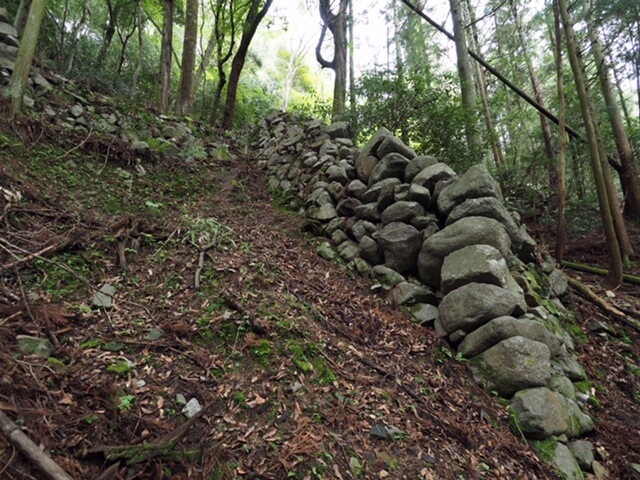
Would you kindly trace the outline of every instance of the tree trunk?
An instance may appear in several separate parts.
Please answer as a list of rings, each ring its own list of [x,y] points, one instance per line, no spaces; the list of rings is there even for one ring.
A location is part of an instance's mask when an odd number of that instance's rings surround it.
[[[71,44],[68,49],[67,58],[67,65],[65,69],[67,76],[72,69],[75,60],[75,56],[77,44],[80,37],[79,33],[81,29],[86,23],[87,17],[90,16],[90,12],[89,8],[88,1],[85,0],[85,2],[80,20],[74,24],[71,34]]]
[[[479,92],[485,124],[488,134],[495,165],[499,168],[505,167],[505,161],[501,146],[499,137],[494,124],[489,103],[486,79],[484,72],[479,63],[476,63],[476,70],[478,82]],[[467,7],[469,12],[472,30],[472,40],[475,50],[480,54],[480,48],[478,32],[476,25],[476,18],[471,6],[469,0],[466,0]]]
[[[555,61],[559,110],[559,145],[556,175],[557,181],[556,185],[557,205],[556,239],[555,244],[555,257],[558,264],[561,264],[563,260],[563,253],[566,240],[565,214],[566,208],[566,149],[565,112],[566,108],[564,90],[564,77],[562,57],[562,38],[559,14],[556,1],[553,5],[554,29],[553,39],[555,50]]]
[[[355,78],[355,61],[354,24],[353,0],[349,0],[348,7],[349,10],[348,15],[348,36],[349,40],[348,45],[349,69],[349,104],[351,116],[352,129],[357,132],[356,101]]]
[[[615,288],[622,284],[623,266],[622,258],[615,230],[602,168],[603,163],[600,157],[600,151],[595,129],[595,122],[592,114],[589,90],[578,54],[579,49],[565,0],[556,0],[563,24],[569,58],[577,90],[585,128],[592,170],[594,178],[601,217],[605,235],[609,259],[609,272],[602,285],[608,288]]]
[[[187,0],[186,13],[182,59],[182,64],[178,97],[176,104],[176,115],[181,116],[188,115],[192,113],[194,97],[194,81],[196,57],[196,52],[198,28],[198,13],[199,7],[198,0]]]
[[[640,188],[637,169],[634,164],[633,153],[615,97],[615,93],[609,75],[609,67],[606,61],[597,30],[588,22],[588,31],[592,46],[592,53],[596,64],[601,91],[607,108],[607,112],[612,129],[621,166],[619,177],[625,200],[624,209],[625,216],[635,223],[640,223]]]
[[[15,63],[14,69],[4,95],[11,99],[11,111],[13,116],[20,111],[22,104],[24,92],[27,84],[38,40],[40,27],[44,16],[46,4],[46,0],[33,0],[29,12]]]
[[[237,51],[233,58],[228,87],[222,126],[223,130],[229,130],[233,126],[239,81],[249,47],[260,23],[266,14],[273,1],[274,0],[266,0],[262,8],[259,9],[261,0],[251,0],[251,4],[246,18],[240,43]]]
[[[17,30],[18,38],[22,38],[23,33],[25,28],[29,12],[33,0],[21,0],[15,17],[14,24],[14,28]]]
[[[107,6],[109,15],[102,42],[99,52],[96,58],[96,66],[103,66],[106,58],[107,53],[111,44],[116,31],[118,18],[121,6],[118,2],[114,7],[112,0],[107,0]]]
[[[160,85],[160,108],[161,112],[165,112],[169,109],[170,87],[171,76],[172,54],[173,22],[174,4],[174,0],[163,0],[164,19],[162,33],[161,60]]]
[[[137,90],[137,85],[139,77],[143,69],[144,53],[144,45],[143,24],[142,9],[141,7],[137,9],[136,19],[137,23],[138,39],[138,53],[137,64],[134,72],[132,76],[132,80],[131,87],[134,92]]]
[[[226,2],[218,3],[215,12],[215,23],[214,28],[216,39],[216,63],[218,75],[218,80],[213,102],[213,106],[210,119],[211,123],[216,125],[221,123],[219,120],[219,114],[221,107],[222,94],[226,83],[226,73],[223,67],[232,55],[235,44],[235,26],[234,1],[231,0],[229,4],[229,17],[230,27],[228,47],[226,52],[223,52],[224,40],[223,28]]]
[[[323,68],[331,68],[334,72],[334,87],[332,112],[334,119],[342,118],[346,110],[347,76],[347,14],[348,0],[340,0],[337,12],[331,10],[331,0],[320,0],[319,5],[320,11],[320,15],[323,21],[323,25],[319,41],[316,48],[316,59]],[[324,58],[321,51],[327,28],[333,34],[333,58],[330,62]]]
[[[467,116],[465,131],[468,144],[471,150],[475,153],[481,152],[481,141],[476,120],[477,104],[477,99],[474,80],[468,52],[468,44],[465,29],[465,17],[461,0],[449,0],[450,4],[456,50],[458,75],[461,89],[462,104]]]

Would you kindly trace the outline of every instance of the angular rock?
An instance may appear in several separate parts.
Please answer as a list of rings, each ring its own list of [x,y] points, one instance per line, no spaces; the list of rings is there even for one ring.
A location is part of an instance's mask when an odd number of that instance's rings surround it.
[[[579,406],[575,401],[562,397],[565,414],[567,418],[567,428],[566,433],[569,438],[576,438],[594,430],[595,426],[593,421],[590,416],[582,412]]]
[[[553,358],[553,367],[560,371],[565,375],[571,380],[575,382],[586,380],[587,376],[582,366],[573,358],[567,354]]]
[[[20,349],[23,354],[33,356],[40,358],[46,358],[50,357],[54,350],[54,346],[48,339],[19,334],[15,336]]]
[[[470,332],[491,320],[499,317],[512,315],[517,316],[523,314],[526,308],[522,295],[518,295],[504,288],[489,284],[475,283],[470,283],[451,292],[444,297],[440,304],[440,319],[446,331],[450,333],[460,329]]]
[[[352,197],[348,197],[343,199],[339,201],[336,207],[339,215],[346,217],[350,217],[354,216],[355,212],[355,208],[361,205],[361,202],[357,199]]]
[[[424,215],[424,208],[419,203],[411,201],[398,201],[385,208],[381,215],[381,221],[383,225],[386,225],[393,222],[403,222],[408,223],[415,217]]]
[[[360,252],[359,253],[360,257],[368,262],[373,265],[378,265],[384,263],[384,257],[381,249],[377,242],[368,236],[363,236],[359,243]]]
[[[328,260],[333,260],[335,257],[335,252],[334,250],[328,242],[322,242],[321,244],[316,247],[316,251],[320,257],[321,257]]]
[[[412,183],[409,188],[408,199],[417,202],[425,208],[429,207],[431,200],[431,194],[429,189],[418,184]]]
[[[113,308],[113,299],[115,295],[116,291],[115,287],[110,284],[104,284],[100,289],[94,296],[92,302],[92,308],[99,308],[107,310]]]
[[[436,163],[425,168],[416,175],[411,182],[429,189],[433,193],[436,184],[440,181],[449,179],[455,177],[456,174],[454,170],[444,163]]]
[[[446,222],[446,226],[450,225],[463,218],[471,216],[485,217],[492,218],[500,222],[505,228],[511,239],[513,252],[516,252],[520,250],[523,240],[519,227],[504,205],[498,198],[492,197],[483,197],[481,198],[472,198],[464,201],[455,207],[448,216]]]
[[[416,157],[416,153],[412,149],[406,145],[398,138],[394,136],[386,136],[381,143],[376,152],[376,156],[379,158],[384,158],[387,154],[392,153],[398,153],[403,156],[410,160]]]
[[[358,244],[349,240],[346,240],[337,247],[337,250],[339,254],[344,260],[348,262],[353,260],[359,256],[360,249]]]
[[[395,190],[396,186],[388,185],[381,189],[376,202],[378,210],[382,212],[388,207],[392,205],[395,201]]]
[[[420,155],[413,158],[411,158],[409,164],[406,165],[404,177],[406,182],[411,183],[417,174],[426,168],[440,162],[435,157],[426,155]]]
[[[486,167],[482,164],[477,164],[468,169],[469,170],[456,181],[446,186],[439,195],[437,201],[438,209],[443,215],[447,215],[452,211],[454,207],[471,198],[494,197],[503,202],[503,197],[499,185],[495,179],[491,176]]]
[[[368,190],[368,186],[361,181],[356,179],[350,182],[347,187],[347,195],[355,198],[361,201],[363,200],[364,193]]]
[[[377,223],[380,219],[380,213],[377,207],[377,203],[367,203],[354,208],[354,214],[355,218],[372,222]]]
[[[476,244],[464,247],[451,253],[444,258],[441,271],[441,284],[442,290],[445,294],[466,284],[475,282],[491,284],[506,288],[510,274],[505,260],[497,249],[489,245]]]
[[[362,199],[363,203],[368,203],[377,202],[379,198],[382,191],[391,188],[391,193],[396,186],[401,184],[400,180],[396,178],[388,178],[376,183],[369,188],[367,190],[363,195]]]
[[[595,459],[594,456],[594,446],[592,442],[582,440],[578,440],[569,443],[567,446],[573,455],[581,469],[585,471],[592,471],[592,465]]]
[[[370,236],[377,231],[376,225],[368,221],[362,220],[356,220],[353,224],[349,229],[350,234],[359,242],[366,236]]]
[[[333,123],[325,128],[325,132],[329,137],[333,139],[340,138],[352,138],[352,131],[351,127],[349,123],[345,121],[339,121]]]
[[[522,389],[514,394],[511,404],[512,413],[517,429],[523,433],[526,438],[533,439],[544,439],[553,435],[559,435],[565,433],[568,427],[564,406],[564,397],[558,393],[543,387]]]
[[[409,282],[402,282],[394,287],[389,294],[390,302],[396,305],[412,305],[418,303],[425,304],[437,305],[438,299],[435,293],[430,288],[423,285],[419,285]]]
[[[418,269],[420,278],[426,285],[438,287],[440,283],[440,276],[443,259],[449,254],[466,246],[478,244],[488,244],[497,249],[504,258],[509,257],[511,241],[503,226],[496,220],[484,217],[466,217],[434,234],[424,241],[418,261]]]
[[[558,442],[554,454],[553,458],[550,462],[565,480],[584,480],[584,475],[580,469],[579,465],[567,446],[562,443]]]
[[[437,320],[438,316],[438,308],[432,304],[418,303],[413,305],[410,310],[413,321],[421,325],[432,324]]]
[[[565,294],[568,288],[568,277],[561,270],[555,269],[551,272],[548,278],[549,282],[549,295],[552,297],[560,297]]]
[[[365,183],[368,183],[369,177],[378,160],[374,155],[377,149],[384,139],[393,135],[388,129],[381,127],[368,141],[363,147],[355,161],[355,164],[359,180]]]
[[[389,153],[378,162],[373,169],[369,178],[368,186],[371,186],[380,181],[387,178],[397,178],[403,181],[405,168],[409,161],[406,157],[398,153]]]
[[[406,281],[403,275],[392,269],[382,265],[377,265],[372,268],[372,275],[374,280],[388,287],[393,287],[398,284],[402,282]]]
[[[560,343],[553,334],[546,329],[543,325],[535,321],[522,318],[518,319],[510,316],[503,316],[493,319],[484,325],[469,333],[458,347],[458,351],[466,358],[473,357],[485,351],[504,339],[516,336],[522,336],[545,344],[549,348],[551,356],[557,355],[560,351],[561,347]]]
[[[551,375],[550,358],[550,353],[548,348],[545,344],[519,336],[504,339],[488,350],[473,358],[469,362],[475,379],[489,391],[496,391],[500,396],[509,397],[520,390],[542,386],[546,384]],[[556,393],[559,398],[563,397]]]
[[[315,218],[320,221],[327,222],[338,216],[338,214],[334,206],[330,204],[326,204],[319,207],[316,214]]]
[[[564,396],[564,397],[575,401],[576,397],[575,387],[569,378],[563,375],[555,375],[549,380],[548,384],[548,388],[557,392]]]
[[[332,165],[327,169],[326,173],[328,178],[330,182],[337,182],[343,186],[347,184],[350,180],[344,168],[337,165]]]
[[[400,273],[409,272],[415,270],[417,258],[420,251],[421,240],[419,231],[414,227],[405,223],[393,222],[388,224],[381,230],[377,233],[376,238],[383,251],[386,266]]]

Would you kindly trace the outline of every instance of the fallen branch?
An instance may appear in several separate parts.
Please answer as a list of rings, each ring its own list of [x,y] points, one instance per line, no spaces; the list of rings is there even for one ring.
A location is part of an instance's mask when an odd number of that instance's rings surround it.
[[[45,453],[28,437],[19,428],[4,412],[0,411],[0,428],[2,432],[11,443],[25,456],[48,478],[52,480],[74,480],[68,474]]]
[[[562,261],[561,264],[563,266],[574,270],[579,271],[596,274],[604,276],[608,275],[608,270],[592,266],[579,263],[566,261]],[[626,274],[623,274],[623,281],[637,285],[640,285],[640,277]]]
[[[640,322],[630,317],[615,307],[609,304],[601,298],[586,285],[570,277],[568,280],[570,286],[583,296],[585,298],[593,303],[609,315],[619,320],[638,331],[640,331]]]
[[[205,246],[200,249],[199,256],[198,265],[195,273],[195,277],[194,286],[197,291],[200,287],[200,277],[202,269],[204,265],[204,257],[207,251],[211,249],[216,246],[217,240],[216,236],[214,236],[214,240]]]

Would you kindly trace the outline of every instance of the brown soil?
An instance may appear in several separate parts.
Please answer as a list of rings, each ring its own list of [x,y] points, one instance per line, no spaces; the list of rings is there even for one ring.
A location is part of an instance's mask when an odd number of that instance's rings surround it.
[[[0,186],[21,190],[23,202],[10,203],[0,195],[0,409],[75,479],[101,478],[138,479],[284,479],[288,478],[527,479],[557,478],[520,436],[510,431],[507,405],[475,384],[463,362],[456,361],[454,351],[431,330],[413,324],[405,311],[389,307],[364,278],[315,255],[317,240],[302,233],[301,218],[273,206],[255,159],[239,157],[235,162],[205,161],[191,165],[175,159],[154,163],[151,174],[136,181],[133,195],[114,184],[124,210],[108,212],[87,179],[65,191],[56,179],[42,177],[32,158],[57,143],[62,149],[51,153],[47,168],[72,169],[65,153],[77,145],[26,121],[22,124],[0,124],[0,139],[20,136],[21,144],[6,142],[0,165]],[[612,478],[624,478],[623,468],[631,462],[640,463],[640,378],[630,365],[640,363],[639,332],[611,318],[573,293],[565,301],[574,306],[587,341],[578,344],[579,359],[588,371],[599,406],[586,407],[597,422],[596,431],[588,437],[597,447]],[[46,478],[0,435],[0,478]],[[56,344],[53,361],[20,355],[15,338],[21,333],[48,337]],[[602,261],[601,237],[594,234],[570,246],[567,258],[590,263]],[[114,309],[105,312],[84,308],[101,283],[117,285]],[[200,241],[184,222],[186,214],[193,218],[215,218],[216,234]],[[198,399],[204,412],[188,425],[175,396]],[[101,168],[106,153],[92,140],[78,150],[89,159],[75,158]],[[623,287],[612,301],[638,310],[638,287]],[[380,439],[369,434],[373,425],[395,426],[403,432],[393,439]],[[195,179],[179,191],[159,182],[168,175]],[[589,333],[593,319],[610,325],[615,333]],[[193,288],[200,253],[207,242],[211,247],[203,253],[199,289]],[[582,281],[597,289],[597,277],[580,274]],[[76,288],[55,294],[80,275]],[[127,166],[127,160],[116,155],[110,163]],[[64,261],[74,273],[65,276]],[[114,365],[130,365],[119,373]],[[118,263],[124,254],[126,270]],[[160,339],[149,335],[162,330]]]

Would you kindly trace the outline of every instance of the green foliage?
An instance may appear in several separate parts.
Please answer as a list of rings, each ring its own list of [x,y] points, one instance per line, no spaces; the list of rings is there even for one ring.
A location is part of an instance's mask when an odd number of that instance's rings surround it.
[[[115,373],[117,375],[122,377],[126,377],[129,373],[133,371],[133,367],[126,361],[121,361],[117,363],[112,364],[107,367],[107,371],[111,373]]]
[[[127,412],[132,409],[134,402],[135,404],[135,396],[133,395],[123,395],[119,397],[119,401],[118,410],[122,412]]]
[[[430,80],[421,74],[406,73],[402,75],[391,71],[371,71],[363,75],[358,82],[356,88],[358,103],[356,123],[359,127],[358,138],[369,138],[380,126],[384,126],[418,151],[443,158],[455,169],[463,170],[479,160],[466,144],[464,135],[465,113],[459,104],[454,77],[446,73]]]

